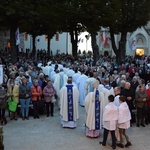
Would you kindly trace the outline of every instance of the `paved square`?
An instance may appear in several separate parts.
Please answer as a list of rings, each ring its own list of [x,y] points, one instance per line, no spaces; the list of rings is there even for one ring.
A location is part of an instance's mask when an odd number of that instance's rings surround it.
[[[4,142],[5,150],[108,150],[112,148],[110,146],[112,141],[108,140],[108,143],[106,147],[99,145],[99,141],[103,140],[102,139],[103,130],[101,130],[101,134],[100,138],[93,139],[85,137],[85,129],[84,125],[85,115],[85,110],[83,107],[79,107],[79,117],[78,124],[77,128],[73,129],[62,128],[60,125],[60,118],[58,110],[56,106],[54,114],[54,117],[49,117],[43,116],[39,118],[41,119],[33,119],[33,117],[29,117],[31,119],[23,121],[20,117],[17,121],[8,119],[8,123],[7,125],[3,127],[4,134]],[[150,150],[150,142],[149,138],[150,132],[150,125],[146,126],[145,128],[143,127],[137,128],[134,124],[127,132],[130,138],[133,145],[129,148],[125,148],[123,149],[138,150]],[[117,150],[121,150],[121,149],[117,147]]]

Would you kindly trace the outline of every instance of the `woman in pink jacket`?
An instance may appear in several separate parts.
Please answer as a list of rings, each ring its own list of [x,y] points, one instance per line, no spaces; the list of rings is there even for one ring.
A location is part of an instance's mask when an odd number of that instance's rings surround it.
[[[56,94],[56,91],[50,80],[46,83],[48,84],[44,87],[43,92],[45,102],[46,106],[47,117],[49,117],[49,107],[51,107],[51,110],[50,108],[51,112],[51,116],[53,116],[54,103],[53,105],[52,101],[52,97]]]

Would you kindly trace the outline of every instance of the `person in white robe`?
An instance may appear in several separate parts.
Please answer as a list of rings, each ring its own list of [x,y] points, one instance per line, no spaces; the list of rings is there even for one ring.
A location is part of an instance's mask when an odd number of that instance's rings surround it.
[[[102,78],[100,80],[99,89],[102,93],[102,89],[104,88],[104,80],[106,79]]]
[[[63,65],[62,64],[58,64],[58,68],[59,70],[63,69]]]
[[[87,79],[85,83],[86,95],[90,92],[93,92],[93,83],[97,80],[93,77],[93,73],[91,71],[89,74],[89,78]]]
[[[67,76],[70,77],[71,77],[75,74],[74,70],[70,67],[70,68],[66,73]]]
[[[124,148],[124,146],[127,147],[132,145],[130,141],[129,142],[129,138],[126,133],[125,130],[129,128],[130,126],[131,114],[128,106],[126,102],[125,103],[126,99],[125,96],[120,96],[119,98],[120,106],[118,108],[119,115],[118,116],[118,123],[119,133],[120,139],[120,143],[117,143],[117,147],[118,145],[119,147]],[[127,143],[124,145],[124,141],[123,136],[125,137]]]
[[[104,81],[104,89],[103,87],[102,92],[104,95],[103,109],[103,111],[105,107],[108,103],[108,96],[110,95],[114,95],[114,91],[113,87],[109,85],[109,81],[110,80],[106,79]]]
[[[55,69],[51,66],[51,62],[49,62],[48,61],[47,66],[44,67],[43,72],[44,74],[49,76],[49,80],[50,78],[50,76],[51,72]]]
[[[120,105],[119,99],[120,95],[120,88],[119,87],[115,87],[114,90],[115,96],[114,103],[118,108]]]
[[[56,70],[56,74],[54,75],[53,76],[51,80],[53,82],[53,86],[54,86],[56,90],[56,94],[57,96],[56,97],[58,108],[60,108],[60,99],[59,101],[60,95],[60,77],[59,70]]]
[[[86,95],[85,84],[85,83],[88,78],[84,73],[84,70],[81,71],[81,75],[77,80],[77,85],[79,92],[79,102],[80,106],[84,107],[84,103]]]
[[[108,98],[108,102],[109,102],[105,107],[105,109],[103,115],[103,129],[104,127],[103,141],[99,143],[102,144],[100,145],[106,146],[106,143],[109,131],[111,133],[112,143],[112,149],[116,149],[116,140],[115,131],[117,127],[118,114],[118,110],[116,106],[115,106],[113,102],[114,102],[114,95],[109,95]]]
[[[67,68],[65,63],[63,66],[63,70],[65,74],[66,74],[69,69],[68,66]]]
[[[74,83],[77,85],[77,80],[80,76],[82,74],[79,73],[77,68],[75,68],[75,73],[72,77]]]
[[[49,66],[47,64],[44,68],[43,66],[43,72],[45,75],[49,75]]]
[[[86,117],[86,136],[89,137],[94,138],[99,137],[100,133],[100,129],[102,128],[102,115],[103,111],[102,109],[102,105],[104,98],[103,93],[98,90],[99,82],[100,81],[96,80],[95,81],[93,84],[94,91],[87,94],[87,95],[85,99],[85,103]]]
[[[60,69],[59,76],[60,74],[60,89],[65,85],[67,84],[68,77],[63,71],[63,69]]]
[[[77,126],[77,122],[76,124],[78,117],[79,119],[78,109],[78,105],[79,93],[77,87],[72,84],[72,79],[73,78],[69,77],[67,82],[68,84],[61,88],[60,93],[60,111],[61,123],[62,127],[74,128]]]

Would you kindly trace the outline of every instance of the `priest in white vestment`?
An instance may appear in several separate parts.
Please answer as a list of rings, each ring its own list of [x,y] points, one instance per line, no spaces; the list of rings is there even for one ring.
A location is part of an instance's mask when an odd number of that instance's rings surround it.
[[[49,65],[48,65],[43,68],[43,72],[44,74],[49,76],[50,79],[50,73],[54,70],[52,66],[50,66],[52,65],[48,63]]]
[[[114,91],[113,87],[109,85],[109,81],[110,80],[106,79],[104,81],[104,89],[103,87],[102,92],[104,95],[103,109],[103,111],[105,107],[108,103],[108,96],[110,95],[114,95]]]
[[[75,73],[73,69],[71,67],[66,73],[66,74],[68,77],[72,77]]]
[[[57,98],[56,99],[58,107],[59,109],[60,107],[60,99],[59,101],[60,95],[60,77],[59,70],[56,70],[56,74],[54,75],[53,76],[51,80],[52,80],[53,84],[54,88],[55,86]]]
[[[89,74],[89,78],[86,80],[85,84],[86,92],[86,96],[89,92],[93,92],[93,85],[94,81],[95,81],[97,80],[93,77],[93,73],[91,71]]]
[[[79,93],[77,87],[72,84],[72,79],[70,76],[68,79],[68,84],[61,88],[60,93],[60,111],[61,123],[62,127],[74,128],[77,126],[77,122],[76,124],[78,117],[79,119],[78,110],[78,105]]]
[[[125,103],[126,99],[125,96],[120,96],[119,98],[120,106],[118,108],[119,115],[118,120],[118,124],[120,139],[120,143],[119,143],[116,145],[122,148],[127,147],[132,145],[130,141],[129,142],[129,138],[126,133],[125,130],[129,128],[130,126],[131,114],[128,106],[126,102]],[[126,144],[124,145],[124,141],[123,136],[124,136],[126,140]]]
[[[94,91],[89,93],[88,94],[85,99],[85,103],[86,117],[86,136],[89,137],[94,138],[99,137],[100,131],[100,130],[102,127],[102,115],[103,111],[102,109],[102,105],[104,98],[103,93],[98,90],[99,82],[100,81],[96,80],[95,81],[92,86],[93,86]]]
[[[108,133],[111,132],[112,144],[112,148],[115,149],[116,149],[116,140],[115,131],[117,127],[118,114],[118,110],[116,106],[115,106],[113,102],[114,102],[114,97],[113,95],[109,95],[107,101],[108,99],[108,103],[105,107],[103,115],[103,126],[104,130],[103,141],[99,143],[102,144],[100,145],[106,146],[107,136],[108,138]]]
[[[75,68],[75,73],[72,77],[73,82],[77,85],[77,81],[81,74],[82,73],[79,73],[77,68]]]
[[[60,74],[60,89],[65,85],[67,84],[68,77],[63,71],[63,69],[60,69],[59,76]]]
[[[84,103],[86,95],[85,83],[88,78],[84,73],[84,70],[81,71],[81,75],[77,80],[77,85],[79,92],[79,104],[82,106],[84,106]]]

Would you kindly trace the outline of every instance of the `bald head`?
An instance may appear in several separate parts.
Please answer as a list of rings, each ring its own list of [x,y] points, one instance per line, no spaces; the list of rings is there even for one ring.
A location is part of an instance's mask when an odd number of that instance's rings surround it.
[[[128,82],[126,82],[125,85],[125,89],[130,89],[131,84]]]

